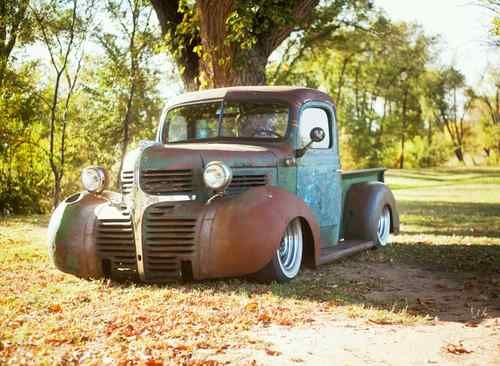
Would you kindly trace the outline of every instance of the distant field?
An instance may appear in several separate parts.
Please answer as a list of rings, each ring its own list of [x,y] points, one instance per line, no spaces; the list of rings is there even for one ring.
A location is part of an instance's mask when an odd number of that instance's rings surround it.
[[[301,364],[314,363],[311,355],[297,347],[297,357],[282,351],[287,347],[278,341],[265,340],[261,333],[267,331],[292,335],[313,325],[321,332],[322,326],[337,327],[341,334],[349,329],[337,324],[343,319],[366,329],[380,326],[380,337],[366,338],[366,347],[372,346],[381,350],[378,361],[392,364],[390,356],[400,339],[384,341],[383,329],[411,329],[422,326],[433,335],[432,342],[448,342],[439,332],[450,324],[460,324],[458,333],[477,329],[476,338],[469,344],[475,351],[460,356],[450,355],[439,344],[435,359],[439,362],[487,364],[499,355],[500,338],[488,334],[491,322],[500,318],[500,169],[476,169],[472,170],[421,170],[389,171],[386,179],[396,195],[401,213],[402,231],[389,249],[370,251],[314,271],[305,270],[296,281],[286,285],[266,285],[237,280],[213,281],[186,284],[176,283],[159,286],[81,280],[54,270],[48,258],[45,241],[47,217],[20,217],[0,219],[0,364],[80,364],[159,365],[164,364],[216,365],[220,362],[243,364]],[[415,354],[426,352],[425,340],[415,345]],[[353,357],[362,350],[352,349]]]

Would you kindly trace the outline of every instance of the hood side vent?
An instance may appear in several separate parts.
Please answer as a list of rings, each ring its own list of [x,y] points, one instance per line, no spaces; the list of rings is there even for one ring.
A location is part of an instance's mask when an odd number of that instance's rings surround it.
[[[121,176],[120,182],[121,188],[123,194],[128,194],[132,192],[133,183],[134,173],[133,171],[122,171]]]
[[[97,255],[102,259],[110,263],[111,278],[135,278],[137,275],[136,255],[133,228],[129,212],[122,212],[123,218],[101,219],[97,220],[97,232],[96,239]]]
[[[265,175],[234,175],[232,180],[229,186],[226,191],[226,194],[231,195],[236,195],[241,193],[253,187],[264,186],[269,183],[269,177],[266,173]]]
[[[191,170],[141,170],[140,182],[142,190],[147,193],[152,195],[171,194],[191,194],[193,191],[193,175]]]

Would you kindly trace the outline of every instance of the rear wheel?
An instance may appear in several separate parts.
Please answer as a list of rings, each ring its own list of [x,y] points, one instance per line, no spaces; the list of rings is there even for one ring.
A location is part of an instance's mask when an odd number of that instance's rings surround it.
[[[391,224],[391,215],[389,207],[386,204],[382,209],[378,221],[376,239],[377,246],[382,247],[386,246],[389,244]]]
[[[273,281],[282,282],[288,282],[297,276],[300,270],[303,253],[303,240],[302,225],[299,218],[296,218],[290,222],[285,230],[278,249],[274,254],[272,259],[264,269],[257,273],[257,279],[268,282]]]

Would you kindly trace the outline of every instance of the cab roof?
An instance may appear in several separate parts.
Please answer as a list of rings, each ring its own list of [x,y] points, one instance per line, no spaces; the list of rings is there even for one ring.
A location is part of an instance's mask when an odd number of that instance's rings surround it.
[[[305,102],[310,100],[327,102],[333,104],[333,102],[327,94],[318,90],[304,87],[284,86],[239,86],[237,87],[232,87],[211,89],[193,92],[184,93],[171,99],[167,104],[167,108],[183,104],[187,104],[205,101],[217,100],[232,101],[261,101],[280,102],[288,104],[292,106],[300,106]]]

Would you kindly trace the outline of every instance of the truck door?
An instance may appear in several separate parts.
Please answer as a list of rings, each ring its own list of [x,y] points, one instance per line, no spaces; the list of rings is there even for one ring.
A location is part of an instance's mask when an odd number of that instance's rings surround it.
[[[310,130],[316,127],[321,127],[325,132],[325,137],[323,141],[312,144],[305,154],[297,160],[297,193],[307,204],[311,209],[320,225],[321,235],[321,246],[325,247],[335,245],[339,238],[341,211],[341,176],[335,116],[332,106],[326,103],[309,102],[305,104],[300,111],[299,123],[297,137],[297,147],[300,148],[306,145],[310,140]]]

